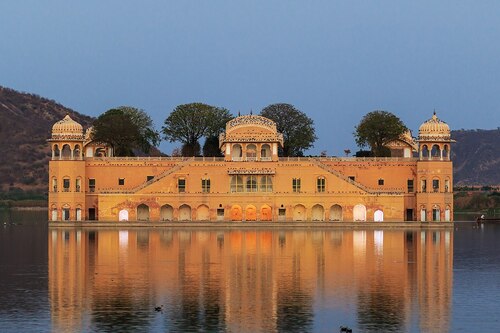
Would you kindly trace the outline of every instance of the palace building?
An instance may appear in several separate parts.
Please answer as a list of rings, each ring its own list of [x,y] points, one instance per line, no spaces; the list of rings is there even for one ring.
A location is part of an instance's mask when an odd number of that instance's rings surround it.
[[[451,139],[449,126],[435,115],[420,126],[417,140],[413,139],[410,132],[387,144],[393,157],[375,158],[335,157],[278,157],[278,150],[283,144],[283,137],[272,120],[256,115],[245,115],[237,117],[227,123],[225,132],[219,136],[219,146],[225,157],[113,157],[113,148],[91,141],[91,128],[84,131],[83,127],[68,116],[54,124],[49,142],[52,150],[52,158],[49,163],[49,221],[76,221],[87,220],[110,221],[147,221],[151,222],[172,221],[274,221],[278,222],[299,221],[307,222],[324,221],[433,221],[451,222],[453,217],[452,164],[450,157]]]

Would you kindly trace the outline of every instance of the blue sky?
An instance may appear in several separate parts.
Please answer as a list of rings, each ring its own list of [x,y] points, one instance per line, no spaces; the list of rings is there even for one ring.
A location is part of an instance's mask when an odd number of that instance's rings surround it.
[[[142,108],[152,116],[158,129],[177,104],[201,102],[228,108],[234,114],[258,113],[264,106],[278,102],[291,103],[314,119],[318,139],[310,153],[317,154],[325,149],[329,155],[343,155],[343,149],[357,150],[352,133],[364,114],[377,109],[387,110],[399,116],[416,136],[419,125],[432,115],[433,110],[454,129],[497,128],[500,124],[500,1],[469,1],[451,0],[429,1],[83,1],[1,0],[0,5],[0,85],[44,96],[82,113],[95,116],[115,106],[128,105]],[[167,154],[178,144],[164,143],[160,147]]]

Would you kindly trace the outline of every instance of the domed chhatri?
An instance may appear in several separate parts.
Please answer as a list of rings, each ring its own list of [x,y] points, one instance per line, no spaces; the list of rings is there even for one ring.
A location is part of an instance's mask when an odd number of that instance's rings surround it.
[[[450,136],[450,129],[448,125],[437,117],[435,111],[432,118],[426,121],[420,126],[419,131],[419,141],[424,141],[428,140],[437,141],[449,141],[451,137]]]
[[[52,139],[71,139],[82,140],[84,136],[83,133],[83,129],[82,125],[75,121],[67,114],[63,119],[55,123],[52,128]]]

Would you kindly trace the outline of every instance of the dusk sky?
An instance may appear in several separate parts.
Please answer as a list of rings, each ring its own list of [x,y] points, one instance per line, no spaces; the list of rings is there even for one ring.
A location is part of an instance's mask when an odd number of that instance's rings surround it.
[[[192,1],[21,1],[1,0],[0,5],[0,85],[50,98],[81,113],[96,116],[113,107],[127,105],[141,108],[151,115],[158,129],[177,104],[200,102],[228,108],[233,114],[259,113],[262,108],[272,103],[284,102],[294,105],[314,120],[318,139],[308,154],[318,154],[325,149],[328,155],[343,155],[343,149],[357,150],[352,133],[364,114],[377,109],[387,110],[399,116],[416,136],[421,123],[432,116],[433,110],[454,129],[490,129],[500,127],[500,0],[467,1],[453,0],[429,1]],[[168,154],[179,144],[162,142],[161,149]]]

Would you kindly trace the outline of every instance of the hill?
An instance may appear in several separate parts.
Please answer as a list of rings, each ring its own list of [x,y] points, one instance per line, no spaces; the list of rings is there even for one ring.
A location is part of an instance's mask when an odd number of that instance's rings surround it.
[[[24,93],[0,86],[0,155],[3,163],[0,163],[0,192],[6,192],[33,191],[37,193],[43,193],[47,191],[48,163],[51,153],[46,140],[50,137],[51,129],[53,124],[68,114],[76,121],[87,127],[91,124],[92,118],[81,114],[63,106],[52,100],[47,99],[34,94]]]
[[[492,130],[458,130],[451,133],[453,139],[457,141],[452,147],[452,159],[454,163],[454,182],[455,186],[472,185],[500,185],[500,128]]]

